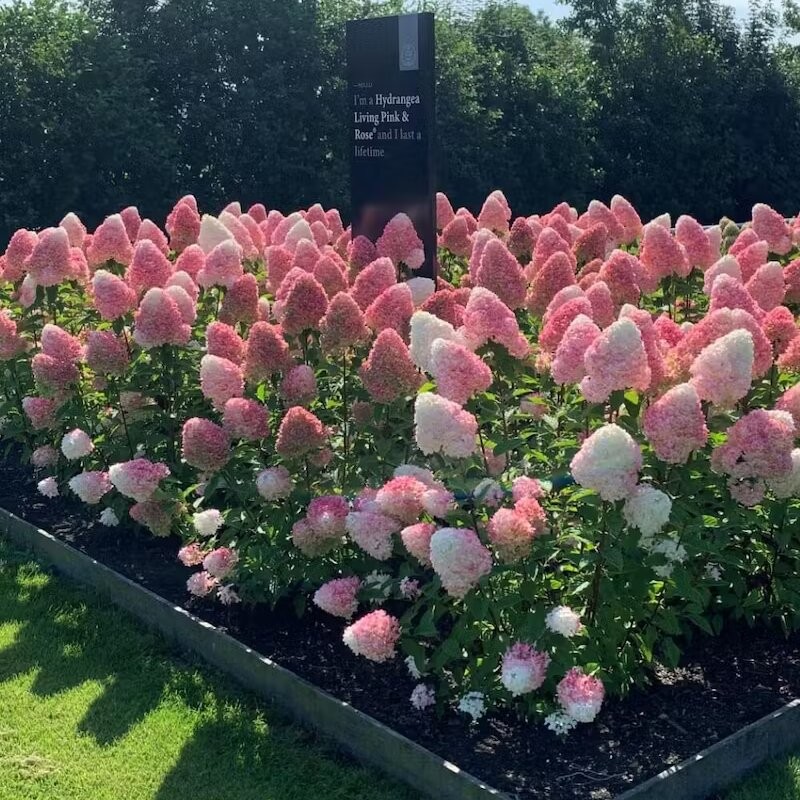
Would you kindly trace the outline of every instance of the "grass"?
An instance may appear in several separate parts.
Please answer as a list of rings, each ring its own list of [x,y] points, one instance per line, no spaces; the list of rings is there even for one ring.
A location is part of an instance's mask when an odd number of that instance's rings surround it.
[[[100,598],[50,574],[0,541],[0,800],[317,800],[411,800],[411,793],[337,756],[313,736],[281,719],[270,706],[239,689],[219,673],[175,655],[161,638]]]
[[[771,762],[759,770],[726,795],[725,800],[798,800],[800,796],[800,756],[792,756],[787,759]]]

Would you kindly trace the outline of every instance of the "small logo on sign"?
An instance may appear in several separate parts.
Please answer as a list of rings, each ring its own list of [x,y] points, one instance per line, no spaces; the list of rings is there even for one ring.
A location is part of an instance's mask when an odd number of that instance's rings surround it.
[[[403,46],[400,56],[400,63],[401,69],[416,69],[418,62],[418,55],[416,46],[409,43]]]

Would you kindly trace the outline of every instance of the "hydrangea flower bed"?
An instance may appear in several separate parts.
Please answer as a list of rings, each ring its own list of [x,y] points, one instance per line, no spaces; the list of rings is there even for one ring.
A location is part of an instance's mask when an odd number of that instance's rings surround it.
[[[643,222],[621,196],[578,213],[564,202],[547,214],[514,218],[502,192],[495,191],[476,216],[438,195],[440,281],[417,277],[422,245],[407,216],[395,216],[376,243],[350,236],[337,211],[316,206],[290,214],[232,203],[216,216],[201,215],[191,195],[179,200],[162,228],[130,207],[109,217],[91,235],[74,213],[41,232],[17,230],[1,258],[0,356],[3,362],[3,437],[20,445],[45,497],[75,494],[110,528],[129,518],[158,536],[180,535],[189,593],[227,604],[294,598],[299,613],[310,602],[332,616],[353,656],[381,663],[401,657],[418,683],[409,700],[420,715],[447,705],[476,720],[492,705],[509,704],[561,734],[598,717],[605,696],[646,680],[654,661],[675,666],[686,636],[718,633],[729,617],[796,628],[800,594],[798,530],[800,390],[800,338],[794,317],[800,298],[800,224],[761,204],[742,228],[727,220],[707,229],[688,216]]]

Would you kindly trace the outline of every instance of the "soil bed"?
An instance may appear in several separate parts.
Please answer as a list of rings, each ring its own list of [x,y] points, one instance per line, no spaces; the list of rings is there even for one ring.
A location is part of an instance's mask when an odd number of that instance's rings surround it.
[[[580,726],[562,741],[539,724],[528,723],[507,712],[495,713],[473,725],[454,713],[441,717],[415,712],[408,702],[414,684],[401,661],[381,666],[354,657],[341,641],[342,624],[311,608],[299,619],[289,602],[272,611],[266,607],[235,607],[230,611],[210,602],[191,600],[184,586],[190,571],[177,562],[178,538],[156,539],[137,528],[102,528],[83,505],[66,497],[48,501],[38,494],[29,467],[0,461],[0,506],[46,530],[99,561],[235,636],[240,641],[513,797],[558,800],[605,800],[682,760],[800,696],[800,633],[785,639],[780,632],[731,626],[717,639],[702,638],[687,647],[680,669],[660,672],[653,685],[622,700],[608,699],[596,724]]]

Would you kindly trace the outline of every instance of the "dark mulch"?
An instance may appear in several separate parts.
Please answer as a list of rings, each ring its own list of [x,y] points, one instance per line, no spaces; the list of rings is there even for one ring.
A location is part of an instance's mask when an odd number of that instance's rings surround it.
[[[354,657],[341,642],[342,624],[313,609],[299,619],[289,604],[272,611],[265,607],[224,609],[207,602],[190,602],[184,586],[190,572],[176,561],[178,538],[157,539],[130,528],[109,529],[93,524],[86,507],[65,497],[51,502],[38,495],[28,467],[0,462],[0,505],[47,530],[87,554],[238,637],[244,643],[512,796],[558,800],[608,798],[693,754],[777,708],[800,694],[800,634],[785,638],[777,632],[730,626],[720,638],[699,640],[688,647],[681,669],[662,672],[647,691],[636,691],[624,700],[608,700],[596,724],[580,726],[562,741],[539,724],[529,724],[504,711],[472,725],[453,713],[442,718],[413,711],[408,699],[414,685],[403,664],[377,665]]]

